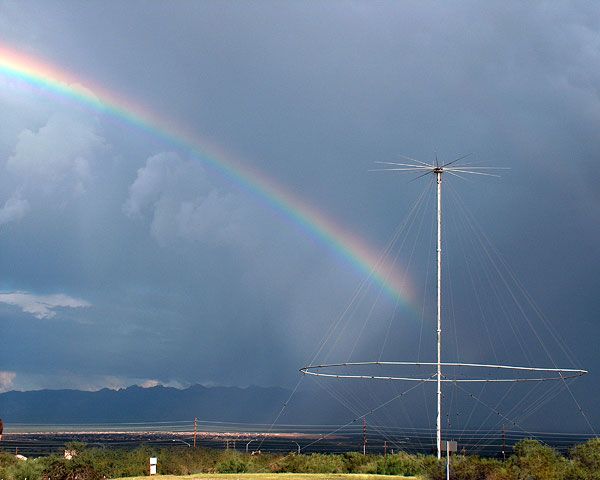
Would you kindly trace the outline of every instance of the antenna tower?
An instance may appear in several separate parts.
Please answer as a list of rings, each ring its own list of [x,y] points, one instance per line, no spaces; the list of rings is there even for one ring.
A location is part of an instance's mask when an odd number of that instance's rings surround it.
[[[437,409],[436,426],[436,447],[438,460],[442,455],[442,386],[444,382],[517,382],[554,380],[559,381],[581,376],[589,372],[585,370],[573,369],[463,363],[442,362],[442,198],[442,175],[447,174],[461,178],[465,175],[475,175],[500,177],[491,171],[505,169],[501,167],[462,165],[458,163],[472,154],[466,154],[440,166],[436,154],[435,163],[431,164],[401,155],[400,157],[412,163],[378,162],[382,167],[370,171],[402,172],[419,174],[414,180],[431,174],[435,175],[437,187],[437,303],[437,362],[384,361],[350,362],[307,366],[300,369],[302,373],[319,377],[377,380],[388,380],[430,382],[437,382],[436,395]],[[413,376],[390,376],[364,375],[330,370],[332,369],[364,366],[368,365],[407,366],[426,366],[435,367],[435,373],[428,377],[417,378]],[[443,374],[443,367],[460,367],[498,371],[510,371],[522,374],[521,378],[485,378],[481,376],[452,378]],[[535,378],[525,376],[525,372],[535,373]]]

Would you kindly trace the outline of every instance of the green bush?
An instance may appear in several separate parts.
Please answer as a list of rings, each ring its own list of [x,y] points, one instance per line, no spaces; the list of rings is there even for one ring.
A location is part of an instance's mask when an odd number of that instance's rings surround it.
[[[513,465],[509,463],[505,463],[500,465],[488,474],[486,480],[518,480],[519,477],[517,469]]]
[[[16,464],[20,462],[19,461],[14,455],[4,452],[0,452],[0,468],[5,468]]]
[[[595,438],[572,448],[570,452],[572,464],[569,470],[568,478],[575,480],[600,480],[600,439]]]
[[[7,480],[14,478],[11,472],[11,468],[19,462],[14,455],[3,452],[0,452],[0,478]]]
[[[274,465],[274,471],[280,473],[284,472],[305,473],[346,473],[346,468],[343,457],[340,455],[314,454],[304,455],[290,454],[283,457]]]
[[[248,464],[240,458],[234,458],[236,457],[219,462],[216,466],[216,471],[219,473],[245,473],[248,469]]]
[[[514,465],[509,462],[502,462],[498,460],[490,458],[484,458],[476,456],[454,455],[451,460],[451,478],[454,480],[517,480],[530,477],[518,477],[518,471]],[[420,468],[416,474],[423,474],[429,480],[445,480],[446,476],[446,459],[437,460],[434,456],[417,456]]]
[[[157,452],[143,446],[133,450],[115,449],[105,449],[97,448],[84,450],[76,457],[70,461],[76,464],[83,462],[87,462],[93,464],[94,468],[100,475],[109,478],[114,478],[130,476],[142,476],[148,474],[149,457],[156,456]]]
[[[48,465],[44,468],[42,478],[45,480],[100,480],[103,476],[95,467],[92,461],[88,459],[81,459],[79,456],[69,460],[57,457],[52,459]]]
[[[375,473],[387,475],[396,475],[413,476],[422,474],[424,470],[419,457],[402,452],[378,459]]]
[[[32,459],[26,461],[18,460],[5,468],[2,473],[4,480],[41,480],[45,466],[44,461],[46,459]]]
[[[518,478],[525,480],[561,480],[565,478],[568,470],[568,464],[567,460],[551,447],[542,444],[538,441],[529,439],[518,442],[515,446],[515,455],[510,459],[512,464],[518,469]]]
[[[452,458],[451,467],[453,476],[462,480],[487,480],[493,474],[497,475],[502,466],[502,462],[494,459],[487,458],[483,458],[476,456],[471,456],[457,455]]]
[[[422,457],[421,462],[422,466],[425,477],[430,480],[443,480],[446,478],[446,474],[445,465],[443,461],[439,460],[433,455],[430,455]]]
[[[345,466],[345,471],[348,473],[376,473],[377,467],[377,462],[380,457],[377,455],[364,455],[358,452],[347,452],[342,455],[342,460]]]

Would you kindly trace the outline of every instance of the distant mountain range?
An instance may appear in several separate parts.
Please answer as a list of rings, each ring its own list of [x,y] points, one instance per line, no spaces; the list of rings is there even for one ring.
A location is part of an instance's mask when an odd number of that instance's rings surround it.
[[[103,389],[98,391],[61,390],[13,391],[0,394],[0,416],[6,425],[13,423],[65,424],[76,423],[139,422],[152,422],[193,419],[214,420],[233,422],[271,423],[291,394],[290,390],[277,387],[209,387],[195,385],[185,389],[160,386],[145,388],[134,386],[118,390]],[[294,407],[283,416],[286,422],[313,422],[334,423],[338,421],[348,421],[348,412],[340,412],[339,404],[333,400],[314,395],[309,390],[295,394]]]
[[[245,423],[272,423],[290,397],[291,390],[278,387],[207,387],[200,385],[194,385],[184,389],[160,386],[146,388],[134,386],[118,390],[103,389],[98,391],[61,390],[13,391],[0,394],[0,414],[6,429],[10,430],[10,425],[15,423],[46,424],[161,422],[185,420],[192,422],[195,416],[202,421],[215,421]],[[397,392],[393,397],[389,391],[385,396],[375,388],[353,388],[339,384],[338,390],[328,393],[321,388],[305,384],[300,390],[296,391],[278,419],[278,424],[315,424],[320,425],[345,424],[368,412],[377,405],[390,404],[387,408],[369,416],[369,421],[390,426],[427,426],[432,419],[428,417],[432,407],[425,404],[422,392],[399,399]],[[551,425],[545,411],[531,417],[533,428],[551,428],[555,431],[573,431],[572,420],[558,416],[552,417],[555,421]],[[473,426],[489,418],[489,411],[484,409],[473,414],[472,404],[463,404],[464,411],[471,411]]]

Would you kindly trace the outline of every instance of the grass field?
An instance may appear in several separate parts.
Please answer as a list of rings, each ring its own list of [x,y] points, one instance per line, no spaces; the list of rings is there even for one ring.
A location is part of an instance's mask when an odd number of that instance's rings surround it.
[[[241,473],[237,474],[198,474],[182,476],[166,475],[157,475],[152,477],[157,480],[399,480],[410,479],[414,480],[419,477],[411,477],[388,475],[364,474],[306,474],[284,473]],[[148,476],[142,477],[130,477],[126,480],[149,480]]]

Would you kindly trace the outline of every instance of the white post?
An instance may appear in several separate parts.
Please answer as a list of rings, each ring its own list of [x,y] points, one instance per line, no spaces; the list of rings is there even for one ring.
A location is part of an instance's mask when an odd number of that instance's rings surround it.
[[[437,184],[437,418],[436,427],[437,433],[436,437],[437,445],[437,458],[441,459],[442,446],[441,425],[442,418],[441,417],[442,396],[441,381],[441,336],[442,332],[441,325],[441,305],[442,297],[441,286],[442,278],[441,274],[442,260],[442,239],[441,241],[442,229],[441,196],[442,176],[443,170],[439,167],[434,170],[436,174]]]
[[[157,457],[150,457],[149,464],[149,475],[156,475],[157,473]]]
[[[446,464],[446,480],[450,480],[450,446],[448,440],[446,443],[446,457],[447,455]]]

